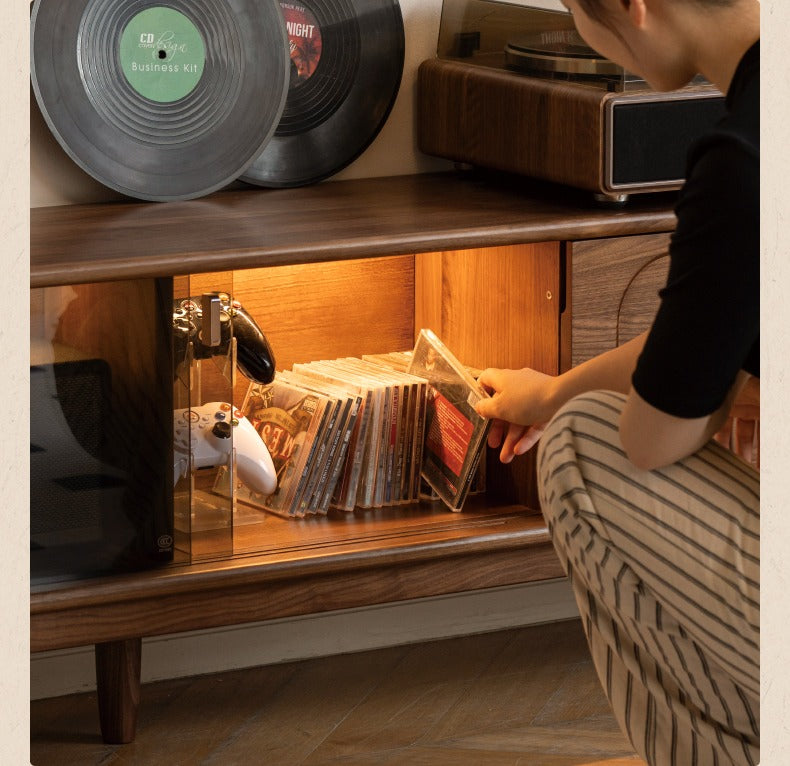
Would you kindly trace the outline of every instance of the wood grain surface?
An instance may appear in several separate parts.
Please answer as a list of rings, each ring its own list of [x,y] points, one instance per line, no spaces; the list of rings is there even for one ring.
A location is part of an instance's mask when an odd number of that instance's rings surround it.
[[[541,516],[525,514],[522,509],[486,505],[484,497],[474,497],[467,512],[455,515],[437,504],[431,509],[383,509],[374,513],[342,514],[326,519],[289,520],[266,514],[260,525],[252,525],[237,534],[239,553],[193,564],[172,565],[137,573],[34,587],[31,596],[31,651],[35,651],[186,630],[375,603],[556,577],[562,574]]]
[[[31,287],[121,279],[137,276],[161,276],[471,248],[667,231],[674,229],[673,194],[639,195],[620,210],[594,205],[587,193],[513,177],[480,173],[440,173],[398,177],[326,182],[303,188],[277,190],[253,189],[219,192],[198,200],[168,203],[129,202],[106,204],[60,206],[31,209]]]
[[[95,648],[95,662],[97,679],[102,679],[97,685],[100,724],[104,741],[108,743],[117,744],[129,743],[134,740],[136,732],[136,712],[140,698],[140,680],[142,649],[142,641],[139,637],[110,643],[98,643]]]
[[[617,725],[599,684],[579,621],[557,623],[197,677],[179,679],[143,685],[137,740],[125,746],[103,744],[95,717],[95,694],[83,694],[31,703],[31,762],[37,766],[98,766],[111,763],[145,766],[149,764],[272,764],[278,766],[325,766],[329,764],[416,766],[644,766]]]
[[[602,104],[607,94],[605,90],[534,77],[521,76],[505,69],[496,69],[437,58],[424,61],[418,69],[418,144],[423,152],[474,165],[553,181],[595,191],[603,189],[603,139],[604,125]]]
[[[650,327],[659,303],[658,290],[664,285],[669,264],[669,235],[653,235],[575,242],[570,246],[571,280],[572,364],[575,365],[627,341]]]

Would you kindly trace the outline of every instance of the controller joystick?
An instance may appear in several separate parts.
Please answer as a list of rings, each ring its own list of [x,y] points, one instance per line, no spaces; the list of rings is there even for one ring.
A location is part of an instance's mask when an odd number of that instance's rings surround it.
[[[239,478],[249,488],[264,495],[271,495],[277,487],[277,478],[269,451],[251,423],[240,411],[223,402],[213,402],[191,409],[181,409],[174,411],[174,484],[189,471],[190,435],[192,463],[196,468],[213,467],[226,463],[232,447],[236,452],[236,466]]]
[[[275,372],[275,360],[271,347],[259,326],[238,301],[232,299],[227,293],[218,292],[174,301],[173,316],[174,352],[178,364],[184,360],[188,345],[191,341],[195,359],[204,359],[227,354],[232,336],[237,339],[237,365],[243,374],[255,382],[265,384],[273,380]]]

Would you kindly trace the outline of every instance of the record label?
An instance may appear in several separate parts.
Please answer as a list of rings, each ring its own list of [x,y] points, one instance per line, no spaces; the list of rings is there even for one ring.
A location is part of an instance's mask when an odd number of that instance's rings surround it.
[[[321,28],[316,18],[309,9],[302,5],[286,2],[279,2],[285,21],[289,42],[290,56],[295,73],[292,69],[291,88],[297,87],[307,81],[315,72],[321,58],[322,50],[322,41]]]
[[[176,10],[166,7],[150,7],[135,15],[126,26],[121,36],[119,55],[121,68],[130,85],[141,95],[156,102],[167,103],[179,100],[190,93],[196,86],[203,72],[205,61],[205,45],[198,29],[185,15]]]

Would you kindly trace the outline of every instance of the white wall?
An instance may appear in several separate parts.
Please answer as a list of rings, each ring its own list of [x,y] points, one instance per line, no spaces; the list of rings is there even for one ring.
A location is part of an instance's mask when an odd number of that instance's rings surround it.
[[[422,61],[435,55],[442,7],[442,0],[400,0],[406,35],[405,65],[401,87],[389,118],[374,142],[353,164],[334,176],[332,180],[363,177],[376,177],[434,171],[451,168],[451,163],[421,154],[416,146],[414,124],[417,68]],[[39,111],[31,92],[31,168],[30,185],[31,207],[117,200],[121,195],[101,185],[78,167],[65,153],[51,134]],[[559,0],[510,0],[515,4],[563,10]]]

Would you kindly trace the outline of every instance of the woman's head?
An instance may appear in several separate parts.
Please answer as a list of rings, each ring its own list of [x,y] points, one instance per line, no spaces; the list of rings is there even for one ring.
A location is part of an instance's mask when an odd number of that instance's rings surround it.
[[[726,39],[717,40],[717,35],[732,38],[732,17],[725,23],[716,23],[740,8],[755,6],[759,10],[759,0],[561,0],[573,15],[578,32],[592,48],[630,71],[640,75],[656,90],[669,90],[682,87],[701,71],[708,76],[698,59],[701,42],[709,43],[708,58],[720,56],[726,45]]]
[[[601,23],[605,23],[609,12],[607,8],[609,4],[603,0],[576,0],[578,6],[582,8],[589,17],[598,21]],[[674,0],[677,2],[687,2],[694,3],[700,6],[713,6],[711,7],[732,5],[736,0]],[[619,4],[626,8],[630,5],[630,0],[619,0]]]

